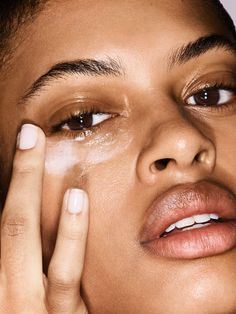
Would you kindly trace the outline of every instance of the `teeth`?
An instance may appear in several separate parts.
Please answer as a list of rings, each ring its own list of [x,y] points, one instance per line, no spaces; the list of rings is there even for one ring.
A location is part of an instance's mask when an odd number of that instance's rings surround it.
[[[184,228],[184,230],[189,230],[196,229],[204,227],[208,225],[210,225],[210,223],[206,224],[196,224],[190,227]]]
[[[195,222],[195,221],[193,217],[188,217],[190,218],[185,218],[175,223],[176,227],[180,229],[181,228],[182,228],[193,225]]]
[[[210,214],[210,218],[216,220],[220,219],[219,218],[219,216],[218,215],[213,213],[214,214]]]
[[[191,217],[185,218],[176,222],[172,224],[164,231],[168,233],[170,232],[176,228],[181,229],[187,227],[190,227],[190,228],[189,229],[194,229],[203,226],[207,225],[206,224],[202,225],[199,224],[205,223],[211,220],[211,219],[218,220],[219,218],[219,216],[217,214],[213,213],[211,214],[209,214],[195,215]],[[200,225],[196,225],[196,227],[195,227],[192,225],[196,224],[195,223]],[[192,226],[194,227],[191,227],[189,226]],[[188,228],[185,229],[188,230],[188,229]]]
[[[165,232],[169,232],[175,229],[175,224],[176,223],[172,224],[165,230]]]
[[[206,214],[201,214],[203,215],[197,215],[193,216],[196,223],[203,223],[209,221],[210,221],[211,217],[210,219],[210,215]]]

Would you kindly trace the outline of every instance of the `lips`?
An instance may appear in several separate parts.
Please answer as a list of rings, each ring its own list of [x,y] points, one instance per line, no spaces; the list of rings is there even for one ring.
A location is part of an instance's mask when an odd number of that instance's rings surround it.
[[[140,244],[152,254],[158,256],[170,258],[178,258],[187,259],[211,256],[223,253],[235,247],[236,245],[236,200],[233,194],[221,187],[209,182],[204,181],[196,183],[184,184],[172,188],[155,199],[151,206],[147,209],[145,222],[140,237]],[[207,216],[212,219],[205,221],[199,221],[196,219],[202,219]]]

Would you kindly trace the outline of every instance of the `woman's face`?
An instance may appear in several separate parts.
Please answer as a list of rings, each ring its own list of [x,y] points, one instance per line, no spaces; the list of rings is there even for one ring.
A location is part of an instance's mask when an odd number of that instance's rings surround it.
[[[2,157],[4,163],[3,182],[9,182],[16,135],[21,123],[28,122],[41,126],[47,136],[47,146],[42,213],[42,232],[45,270],[53,250],[62,198],[66,188],[75,187],[86,189],[90,199],[90,224],[83,280],[83,295],[91,313],[217,313],[228,313],[236,311],[236,267],[235,232],[232,226],[195,229],[190,231],[163,233],[168,225],[194,214],[230,212],[236,210],[233,195],[236,191],[236,99],[234,89],[236,85],[236,61],[234,49],[228,31],[222,26],[206,3],[200,6],[198,1],[111,1],[107,0],[89,1],[70,0],[66,1],[50,1],[45,10],[41,12],[33,23],[23,27],[17,36],[12,62],[0,83],[1,101],[0,114],[2,118],[0,128],[3,152]],[[161,234],[162,242],[148,240]],[[208,37],[197,44],[193,44],[201,37]],[[212,34],[220,35],[208,38]]]

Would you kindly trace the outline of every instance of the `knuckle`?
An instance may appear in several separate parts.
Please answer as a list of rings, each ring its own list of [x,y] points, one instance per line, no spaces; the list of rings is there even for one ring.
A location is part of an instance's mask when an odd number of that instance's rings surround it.
[[[6,216],[2,218],[2,232],[3,236],[12,237],[17,237],[22,236],[27,228],[28,223],[26,218],[18,215],[14,215],[13,217],[11,216]]]
[[[48,275],[49,285],[58,290],[68,292],[69,290],[73,290],[78,287],[79,282],[80,281],[74,278],[77,277],[73,275],[75,274],[70,274],[69,272],[62,270],[56,267],[57,266],[51,267],[49,265]]]
[[[30,174],[36,172],[40,165],[39,160],[38,162],[37,158],[36,158],[32,160],[27,160],[27,162],[24,162],[18,158],[14,160],[13,167],[13,173],[15,173],[21,175],[21,176],[24,175]]]

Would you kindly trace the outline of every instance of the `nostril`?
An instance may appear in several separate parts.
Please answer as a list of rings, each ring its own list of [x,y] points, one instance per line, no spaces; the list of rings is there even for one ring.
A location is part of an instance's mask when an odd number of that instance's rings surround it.
[[[198,162],[201,161],[201,153],[200,153],[196,154],[196,155],[194,159],[194,161]]]
[[[161,171],[165,169],[167,169],[165,168],[169,165],[167,164],[172,160],[169,158],[164,158],[166,159],[162,159],[155,161],[155,166],[157,170]]]
[[[200,163],[205,161],[206,159],[207,152],[206,151],[202,151],[197,154],[196,155],[193,161],[196,162]]]

